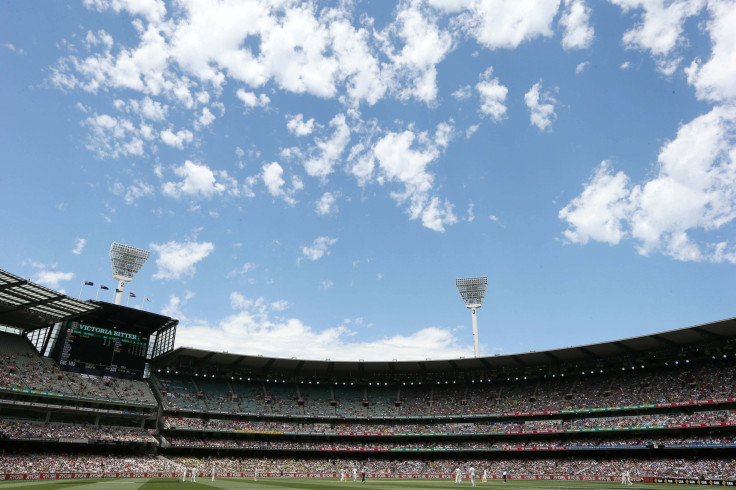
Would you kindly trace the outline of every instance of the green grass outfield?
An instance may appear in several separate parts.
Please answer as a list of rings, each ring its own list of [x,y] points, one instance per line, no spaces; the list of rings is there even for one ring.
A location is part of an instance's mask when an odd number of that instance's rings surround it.
[[[367,479],[365,483],[348,481],[342,482],[337,479],[316,478],[312,479],[296,478],[260,478],[257,482],[252,479],[234,479],[222,478],[213,482],[208,478],[198,478],[197,483],[183,482],[179,479],[164,478],[158,479],[126,479],[117,479],[18,481],[0,482],[0,490],[12,489],[23,490],[68,490],[77,488],[87,490],[113,490],[117,489],[134,490],[206,490],[302,489],[306,490],[370,488],[374,490],[405,489],[431,489],[429,490],[471,488],[470,480],[466,479],[459,486],[452,479],[442,480],[403,480]],[[641,489],[653,490],[662,489],[673,490],[674,485],[635,483],[631,486],[624,486],[616,482],[542,481],[518,480],[505,483],[501,481],[490,481],[482,484],[478,479],[476,488],[519,490],[534,489],[566,490]]]

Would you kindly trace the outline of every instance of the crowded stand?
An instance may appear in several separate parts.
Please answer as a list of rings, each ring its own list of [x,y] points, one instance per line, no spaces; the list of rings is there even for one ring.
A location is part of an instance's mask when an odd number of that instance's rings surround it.
[[[675,449],[679,447],[704,446],[734,446],[734,435],[681,435],[675,437],[655,436],[604,438],[600,437],[553,439],[495,439],[480,441],[471,439],[461,440],[446,439],[442,442],[419,441],[415,439],[374,442],[362,441],[356,438],[348,442],[262,439],[245,438],[209,438],[168,436],[167,440],[174,446],[209,448],[315,451],[382,451],[423,450],[427,451],[446,450],[460,451],[477,450],[519,450],[532,448],[539,449],[559,450],[583,448],[591,449],[596,448],[610,449],[614,448],[643,448],[654,445]]]
[[[594,358],[585,369],[570,364],[519,369],[492,368],[482,372],[402,370],[402,362],[392,367],[394,372],[375,374],[368,369],[359,376],[336,363],[325,372],[268,366],[292,361],[264,359],[250,361],[244,356],[198,351],[179,363],[176,357],[151,359],[144,378],[124,379],[106,371],[106,376],[65,370],[51,358],[41,356],[23,339],[0,343],[0,447],[6,456],[0,460],[0,474],[18,472],[146,472],[175,474],[189,467],[208,475],[211,471],[292,476],[320,472],[331,478],[356,471],[384,475],[449,475],[472,467],[490,474],[604,477],[615,478],[626,472],[636,479],[654,476],[736,478],[736,465],[731,457],[736,451],[736,361],[722,337],[711,337],[716,346],[691,360],[684,350],[645,368],[645,361],[619,362],[616,369]]]
[[[700,458],[696,459],[676,458],[642,460],[637,458],[604,459],[556,458],[530,459],[526,458],[484,459],[480,458],[446,459],[432,460],[399,458],[393,459],[375,459],[336,458],[324,459],[289,458],[252,458],[214,457],[206,459],[190,457],[174,457],[170,460],[181,467],[193,467],[208,472],[214,467],[217,472],[242,472],[252,475],[257,468],[260,474],[271,473],[275,475],[318,473],[337,475],[341,472],[355,468],[370,474],[397,475],[441,475],[450,476],[456,468],[461,468],[464,472],[471,466],[497,476],[507,472],[512,478],[516,475],[546,475],[604,477],[617,476],[628,470],[636,480],[646,476],[665,476],[676,477],[703,476],[709,478],[736,478],[736,462],[731,458]]]
[[[109,441],[127,443],[159,444],[154,436],[147,430],[139,428],[112,426],[95,426],[65,423],[46,423],[34,421],[12,420],[0,420],[0,437],[12,440],[17,439],[26,439],[31,438],[45,440],[52,440],[73,442],[90,441]]]
[[[177,469],[176,465],[165,459],[151,455],[145,456],[117,455],[102,455],[91,453],[38,451],[33,453],[17,453],[7,452],[0,460],[0,474],[78,472],[108,473],[129,472],[138,473],[149,472],[172,471]]]
[[[242,473],[246,476],[253,476],[257,469],[261,476],[285,476],[319,474],[337,479],[343,471],[350,475],[354,468],[371,476],[426,475],[450,477],[458,467],[464,473],[472,466],[481,472],[486,471],[491,478],[507,473],[511,479],[522,476],[609,477],[615,478],[627,471],[635,481],[647,476],[685,478],[694,476],[710,479],[736,479],[736,462],[731,458],[656,458],[650,459],[628,458],[593,459],[587,458],[516,458],[494,459],[472,458],[431,460],[399,458],[382,459],[331,458],[327,459],[282,457],[276,458],[254,457],[247,458],[214,456],[202,458],[187,456],[177,456],[166,458],[151,456],[98,455],[87,453],[36,452],[31,453],[7,453],[0,460],[0,474],[78,472],[107,473],[181,472],[183,468],[193,468],[203,476],[209,476],[213,470],[218,475],[226,473]]]
[[[216,419],[204,420],[199,418],[177,417],[165,417],[166,429],[193,429],[225,431],[328,434],[355,433],[396,434],[495,434],[578,431],[592,429],[637,429],[647,427],[662,429],[667,428],[680,428],[684,426],[736,426],[736,413],[730,410],[714,410],[689,413],[648,414],[616,417],[592,417],[561,420],[532,420],[521,422],[475,423],[470,422],[425,424],[390,424],[372,423],[330,424],[321,422],[301,423],[278,421],[239,420]]]
[[[339,385],[331,386],[249,381],[245,384],[249,389],[243,394],[243,383],[158,373],[165,407],[171,411],[182,411],[271,415],[358,418],[441,416],[461,416],[580,410],[716,400],[730,398],[736,393],[734,382],[736,366],[732,360],[720,363],[712,362],[693,369],[688,363],[652,371],[637,370],[563,377],[546,380],[504,380],[484,383],[436,384],[364,387]],[[236,393],[230,385],[237,385],[241,391]]]
[[[148,384],[142,381],[132,380],[64,371],[60,370],[50,358],[42,358],[34,352],[18,352],[16,353],[0,353],[0,390],[11,390],[16,389],[29,390],[58,395],[63,395],[81,398],[92,398],[118,402],[123,402],[147,405],[156,405],[156,400]]]

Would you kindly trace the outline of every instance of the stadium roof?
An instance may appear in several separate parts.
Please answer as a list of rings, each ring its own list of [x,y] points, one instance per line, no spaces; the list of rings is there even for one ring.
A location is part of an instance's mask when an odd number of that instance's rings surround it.
[[[176,326],[178,321],[167,316],[106,302],[90,301],[90,303],[97,306],[95,310],[73,318],[96,326],[114,328],[125,331],[136,331],[149,336],[163,327]]]
[[[4,271],[0,269],[0,324],[21,329],[26,331],[46,327],[62,320],[91,312],[99,308],[97,305],[75,299]]]
[[[503,373],[533,371],[553,366],[574,368],[578,365],[600,365],[621,367],[623,363],[648,362],[664,351],[672,355],[683,355],[710,344],[716,349],[731,348],[729,344],[736,339],[736,318],[653,334],[601,343],[543,351],[489,357],[415,361],[343,361],[291,359],[275,358],[208,351],[189,348],[178,348],[154,359],[154,368],[170,368],[219,374],[245,372],[263,376],[285,376],[327,378],[363,378],[412,376],[429,377],[455,377],[460,373]]]

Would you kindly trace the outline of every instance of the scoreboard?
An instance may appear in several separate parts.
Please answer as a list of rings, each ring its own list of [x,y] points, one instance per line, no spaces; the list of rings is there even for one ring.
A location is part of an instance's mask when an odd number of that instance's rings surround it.
[[[98,375],[111,374],[119,374],[137,377],[142,377],[147,359],[149,339],[146,335],[93,325],[77,321],[67,321],[63,324],[52,355],[63,369],[78,372]]]

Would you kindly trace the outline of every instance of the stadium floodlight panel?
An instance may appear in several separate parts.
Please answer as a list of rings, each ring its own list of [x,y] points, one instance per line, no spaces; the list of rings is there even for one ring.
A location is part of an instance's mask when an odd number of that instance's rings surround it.
[[[456,280],[456,286],[467,308],[480,308],[482,304],[487,287],[488,281],[487,276],[482,277],[460,278]]]
[[[149,251],[117,243],[112,243],[110,250],[110,255],[113,273],[113,277],[118,280],[126,281],[131,281],[140,270],[148,258],[150,253]]]

